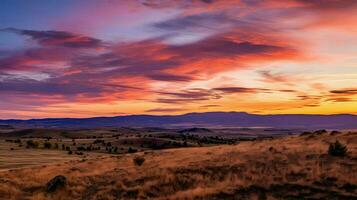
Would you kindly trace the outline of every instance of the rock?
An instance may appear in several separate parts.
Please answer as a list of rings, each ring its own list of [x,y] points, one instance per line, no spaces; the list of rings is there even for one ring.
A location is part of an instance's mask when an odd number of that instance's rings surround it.
[[[49,192],[54,192],[59,188],[65,187],[66,183],[66,177],[61,175],[59,175],[55,177],[49,181],[46,185],[46,191]]]

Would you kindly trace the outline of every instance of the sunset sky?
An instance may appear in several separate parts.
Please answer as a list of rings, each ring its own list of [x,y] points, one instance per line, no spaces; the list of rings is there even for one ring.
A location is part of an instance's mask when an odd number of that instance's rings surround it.
[[[135,114],[178,114],[192,112],[227,111],[241,111],[259,114],[301,113],[306,114],[327,114],[344,113],[357,114],[357,0],[142,0],[0,0],[0,119],[16,118],[20,119],[53,117],[80,117],[111,116]]]

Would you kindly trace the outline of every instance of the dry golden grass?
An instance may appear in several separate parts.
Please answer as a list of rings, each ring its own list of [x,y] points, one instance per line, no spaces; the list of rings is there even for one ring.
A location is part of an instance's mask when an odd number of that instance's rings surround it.
[[[321,135],[293,136],[271,140],[244,142],[237,145],[224,145],[211,147],[174,149],[144,152],[114,156],[104,155],[81,160],[68,161],[64,163],[23,169],[18,169],[0,172],[0,199],[161,199],[301,199],[309,197],[311,199],[357,199],[357,164],[357,133],[347,133],[332,135],[326,133]],[[342,158],[334,157],[327,155],[328,144],[337,139],[348,146],[348,156]],[[63,175],[67,177],[68,183],[66,187],[53,193],[46,193],[44,187],[49,180],[56,175]],[[140,166],[134,164],[133,159],[138,156],[145,158],[145,162]]]

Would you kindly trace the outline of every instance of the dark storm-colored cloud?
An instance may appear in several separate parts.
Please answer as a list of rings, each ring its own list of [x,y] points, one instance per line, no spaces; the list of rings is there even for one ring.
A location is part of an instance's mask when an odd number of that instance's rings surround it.
[[[278,90],[276,91],[289,93],[294,93],[299,92],[297,90],[285,89],[280,89],[282,90]]]
[[[217,0],[200,0],[203,2],[209,4],[214,2],[215,1]]]
[[[216,107],[220,107],[220,105],[212,104],[208,104],[210,105],[203,105],[199,107],[203,108],[207,108]]]
[[[155,101],[159,103],[174,104],[190,103],[194,102],[207,100],[214,99],[220,99],[221,97],[220,95],[210,90],[202,89],[193,89],[191,90],[186,90],[178,92],[159,92],[160,96],[157,100]]]
[[[318,107],[321,105],[318,103],[314,104],[308,104],[302,106],[304,107]]]
[[[329,95],[327,96],[326,101],[337,102],[352,102],[357,100],[354,98],[357,94],[357,89],[355,88],[343,88],[345,89],[331,90]]]
[[[355,0],[294,0],[297,2],[301,3],[309,8],[318,9],[328,9],[332,10],[347,9],[357,6],[357,1]]]
[[[225,95],[240,94],[253,94],[260,93],[283,92],[291,92],[294,90],[275,90],[264,88],[253,88],[241,87],[237,87],[231,86],[233,87],[220,87],[209,89],[198,89],[186,90],[178,92],[159,92],[160,96],[166,97],[164,98],[160,98],[156,100],[156,102],[169,104],[186,103],[201,101],[216,99],[222,99]],[[214,107],[213,105],[206,107]]]
[[[209,100],[209,98],[201,97],[203,98],[197,98],[193,99],[187,98],[158,98],[158,99],[154,101],[158,103],[171,104],[180,104],[193,103],[198,101],[202,101]]]
[[[193,89],[191,90],[186,90],[179,92],[159,92],[160,94],[168,96],[172,96],[177,98],[188,99],[193,99],[191,100],[198,99],[208,99],[213,98],[217,99],[221,97],[210,90],[200,89]]]
[[[203,5],[208,4],[210,4],[218,0],[139,0],[139,3],[140,1],[142,5],[153,8],[161,8],[176,7],[180,8],[189,7],[195,4],[195,3],[199,3]]]
[[[98,39],[82,35],[74,34],[69,32],[49,30],[45,31],[29,30],[10,28],[6,28],[8,29],[1,29],[0,31],[4,31],[11,32],[21,35],[28,36],[32,39],[36,41],[40,44],[46,46],[61,46],[73,48],[93,48],[98,47],[102,45],[102,41]]]
[[[337,102],[350,102],[357,101],[352,98],[346,97],[332,97],[327,99],[324,101]]]
[[[135,95],[140,89],[131,87],[136,85],[130,78],[135,78],[140,83],[146,84],[146,80],[154,81],[187,82],[197,79],[206,69],[202,65],[196,73],[186,74],[175,69],[198,60],[209,60],[215,57],[220,58],[234,58],[244,55],[257,55],[286,50],[272,45],[261,45],[248,42],[238,43],[218,35],[195,43],[179,46],[164,44],[159,40],[131,42],[133,43],[115,45],[106,48],[106,53],[87,54],[79,49],[69,49],[49,46],[28,50],[0,59],[1,68],[0,72],[6,73],[11,68],[11,72],[22,71],[47,73],[49,77],[43,81],[29,78],[19,78],[8,74],[5,79],[0,81],[0,91],[25,94],[58,95],[68,98],[85,95],[88,99],[100,97],[120,91],[132,91]],[[160,92],[156,102],[165,103],[187,103],[221,98],[223,94],[258,92],[263,90],[237,88],[225,89],[221,88],[213,90],[205,90],[201,89],[178,92]],[[43,66],[57,61],[64,62],[65,69],[61,70],[48,68]],[[113,99],[125,98],[120,95],[116,96],[112,95]],[[156,58],[167,55],[167,59]],[[128,78],[130,82],[121,82]]]
[[[48,81],[41,81],[30,79],[18,78],[16,79],[7,79],[0,81],[0,91],[4,92],[25,93],[40,94],[53,95],[57,94],[66,95],[73,95],[91,93],[94,95],[103,92],[103,88],[95,85],[82,83],[70,84],[72,83],[63,83]]]
[[[222,37],[214,37],[191,44],[189,44],[182,46],[174,46],[169,49],[174,52],[179,52],[182,56],[191,57],[203,58],[212,56],[216,57],[220,56],[225,56],[229,57],[234,56],[240,56],[252,54],[268,54],[273,52],[284,51],[284,47],[266,44],[256,44],[252,42],[244,41],[246,42],[238,42]]]
[[[41,48],[32,48],[20,51],[17,51],[0,58],[0,72],[7,71],[24,71],[35,72],[38,65],[42,65],[42,67],[51,65],[51,63],[56,62],[66,62],[76,56],[79,53],[73,49],[68,49],[64,47],[43,47]],[[49,68],[46,70],[50,70]]]
[[[166,73],[159,72],[157,73],[148,74],[145,76],[153,80],[160,81],[166,81],[181,82],[185,82],[194,80],[194,78],[189,76],[181,75],[170,74]]]
[[[196,65],[195,61],[209,64],[216,59],[237,59],[241,57],[264,58],[271,54],[289,52],[291,47],[285,47],[280,42],[278,46],[272,42],[240,40],[239,34],[229,32],[225,33],[215,34],[195,42],[178,45],[167,44],[164,38],[153,38],[145,40],[122,43],[105,43],[101,40],[68,32],[56,31],[39,31],[16,29],[5,29],[21,35],[25,35],[38,42],[41,46],[36,48],[23,50],[0,58],[0,72],[9,73],[17,73],[29,72],[33,74],[42,73],[50,76],[44,80],[38,80],[34,77],[20,78],[14,75],[8,75],[4,80],[0,80],[0,91],[27,94],[37,94],[51,96],[61,96],[65,99],[77,96],[86,96],[82,99],[106,97],[116,100],[123,98],[122,91],[130,91],[134,95],[150,89],[147,85],[156,81],[179,82],[189,82],[202,78],[208,78],[207,73],[212,77],[215,73],[234,68],[230,65],[220,66],[213,72],[209,71],[210,67],[200,63]],[[222,98],[223,95],[228,94],[267,92],[263,90],[248,88],[217,88],[215,89],[196,89],[185,91],[164,92],[153,91],[148,95],[153,95],[156,102],[173,104],[174,103],[180,104]],[[163,28],[173,29],[183,27],[192,27],[201,22],[217,24],[225,20],[229,23],[235,22],[224,15],[215,13],[186,17],[180,17],[176,20],[170,21],[160,25]],[[96,51],[95,47],[101,47],[103,51]],[[233,66],[239,68],[240,64]]]
[[[317,95],[309,95],[305,94],[303,95],[299,95],[295,96],[299,99],[297,100],[320,100],[325,96]]]
[[[213,90],[222,92],[223,93],[251,93],[264,92],[268,92],[272,91],[270,89],[258,88],[253,88],[237,87],[217,87],[219,88],[214,88]]]
[[[135,76],[145,76],[149,78],[154,80],[158,79],[170,81],[168,78],[172,74],[168,74],[160,71],[167,69],[174,68],[181,64],[181,61],[176,59],[157,60],[152,57],[157,56],[163,52],[155,50],[154,55],[150,55],[146,56],[142,54],[140,55],[136,54],[146,48],[146,51],[151,51],[150,46],[142,45],[140,43],[140,47],[124,46],[120,47],[120,51],[96,55],[86,56],[79,56],[72,60],[71,65],[77,68],[87,70],[102,69],[111,68],[110,72],[106,72],[110,75],[115,74]],[[172,75],[173,81],[177,80],[182,81],[189,78],[184,76],[178,75]],[[128,52],[127,49],[134,49],[133,52]],[[134,46],[138,44],[132,44]],[[105,72],[102,74],[106,74]]]
[[[348,95],[357,94],[357,89],[353,89],[355,88],[351,89],[345,89],[335,90],[331,90],[330,93],[335,94],[346,94]]]
[[[97,55],[84,55],[78,56],[71,60],[71,65],[78,69],[82,69],[86,71],[95,69],[98,70],[110,69],[111,71],[103,72],[103,76],[107,73],[109,75],[116,74],[132,76],[141,76],[152,80],[167,81],[186,81],[195,80],[194,75],[189,76],[184,74],[170,72],[163,72],[167,70],[172,70],[200,60],[208,60],[218,58],[234,58],[247,55],[256,56],[262,55],[263,56],[278,52],[288,51],[289,48],[266,44],[257,44],[250,42],[236,42],[221,35],[218,35],[190,44],[180,45],[181,46],[165,44],[160,40],[147,40],[130,43],[116,45],[111,52]],[[155,58],[163,56],[168,57],[164,59],[157,59]]]

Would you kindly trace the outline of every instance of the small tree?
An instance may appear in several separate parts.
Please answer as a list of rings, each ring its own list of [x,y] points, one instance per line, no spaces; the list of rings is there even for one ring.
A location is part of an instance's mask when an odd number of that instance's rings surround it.
[[[336,142],[329,145],[328,154],[333,156],[342,157],[346,155],[347,151],[347,147],[339,142],[337,139]]]

